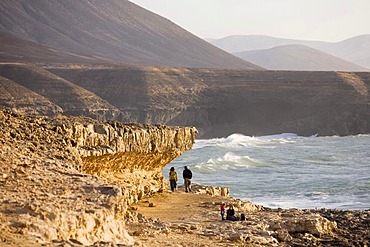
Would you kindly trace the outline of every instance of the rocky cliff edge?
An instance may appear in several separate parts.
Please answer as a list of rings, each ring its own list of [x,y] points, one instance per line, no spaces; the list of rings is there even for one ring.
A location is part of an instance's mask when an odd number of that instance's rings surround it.
[[[162,170],[165,165],[192,147],[197,130],[190,127],[172,127],[147,125],[127,124],[116,122],[100,122],[85,118],[59,117],[50,118],[42,117],[29,117],[6,111],[0,111],[0,246],[198,246],[369,246],[369,210],[349,211],[320,209],[316,210],[282,209],[271,209],[229,197],[229,190],[225,188],[193,185],[193,193],[185,193],[181,188],[173,194],[165,190],[167,183],[162,176]],[[238,214],[245,213],[246,221],[220,221],[219,209],[221,202],[233,205]]]
[[[88,119],[59,117],[53,118],[29,117],[6,111],[0,111],[0,201],[0,240],[8,246],[17,245],[31,246],[46,243],[56,243],[66,241],[88,245],[106,241],[119,244],[133,244],[134,240],[128,235],[125,226],[126,206],[137,201],[144,196],[163,190],[167,184],[161,172],[165,165],[192,147],[197,131],[191,127],[173,127],[130,124],[126,125],[118,122],[98,122]]]

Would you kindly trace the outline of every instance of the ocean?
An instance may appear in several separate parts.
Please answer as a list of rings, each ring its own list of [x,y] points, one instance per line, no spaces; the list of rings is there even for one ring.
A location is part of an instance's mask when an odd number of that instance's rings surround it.
[[[226,187],[231,187],[231,196],[265,206],[273,208],[299,208],[304,209],[331,208],[355,210],[360,209],[370,209],[370,135],[361,135],[341,137],[337,136],[323,137],[318,136],[304,137],[293,134],[284,134],[256,137],[245,136],[240,134],[233,134],[226,138],[206,139],[197,139],[192,149],[167,165],[163,171],[164,176],[168,179],[168,173],[171,166],[175,167],[179,177],[179,184],[183,184],[182,175],[183,167],[187,166],[193,173],[193,182],[202,184]]]

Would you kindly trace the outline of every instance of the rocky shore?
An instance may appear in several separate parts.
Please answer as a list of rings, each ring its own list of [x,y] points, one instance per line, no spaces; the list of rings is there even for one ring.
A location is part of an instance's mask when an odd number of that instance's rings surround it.
[[[141,201],[137,204],[130,207],[130,212],[137,217],[127,223],[129,233],[144,246],[369,246],[369,223],[370,210],[352,211],[322,209],[316,210],[286,209],[275,209],[267,208],[233,198],[216,195],[211,196],[211,193],[204,193],[204,188],[197,186],[194,193],[186,193],[181,189],[173,193],[169,191]],[[228,205],[233,205],[237,215],[245,214],[247,220],[239,221],[222,221],[219,211],[221,203]]]
[[[187,150],[191,148],[197,133],[196,128],[125,124],[114,122],[100,122],[83,118],[74,118],[61,116],[52,118],[23,116],[7,111],[0,111],[0,246],[368,246],[370,241],[370,210],[350,211],[322,209],[316,210],[284,209],[271,209],[229,197],[229,189],[194,185],[192,193],[186,193],[181,189],[172,193],[168,190],[168,184],[162,174],[164,166]],[[222,202],[233,205],[238,214],[245,213],[246,221],[220,221],[219,208]]]

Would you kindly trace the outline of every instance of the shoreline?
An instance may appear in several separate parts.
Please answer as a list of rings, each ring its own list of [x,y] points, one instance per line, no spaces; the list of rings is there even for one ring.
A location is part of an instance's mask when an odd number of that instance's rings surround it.
[[[195,140],[194,148],[183,154],[180,158],[173,161],[170,165],[181,171],[183,166],[188,165],[195,173],[197,182],[210,185],[231,187],[233,196],[272,208],[290,208],[313,209],[325,208],[349,210],[362,210],[370,208],[370,200],[368,192],[369,168],[368,164],[370,160],[367,154],[367,147],[370,140],[370,135],[363,135],[340,137],[309,138],[279,134],[272,136],[257,138],[234,134],[226,138],[211,140]],[[170,168],[167,166],[164,171]]]
[[[151,137],[147,135],[151,127],[137,129],[133,126],[122,126],[118,123],[103,123],[85,119],[61,117],[57,118],[31,117],[0,111],[0,147],[0,246],[110,246],[274,246],[364,246],[369,244],[369,210],[357,212],[328,210],[317,211],[293,209],[273,209],[264,207],[228,196],[230,191],[224,188],[193,184],[193,191],[186,194],[181,188],[173,193],[169,192],[168,182],[163,177],[164,158],[172,159],[191,147],[195,133],[190,129],[156,128]],[[234,205],[237,214],[245,213],[246,221],[221,221],[219,210],[221,202]],[[126,157],[132,166],[118,166],[126,163]],[[121,152],[126,146],[131,148],[126,152]],[[136,147],[140,152],[129,152]],[[111,144],[110,137],[118,141]],[[163,142],[154,143],[155,139]],[[147,165],[149,160],[153,166]],[[84,154],[89,153],[88,157],[80,154]],[[148,147],[152,149],[145,152]]]
[[[174,192],[167,190],[144,199],[130,207],[127,225],[129,234],[133,236],[138,246],[186,246],[322,246],[367,246],[370,241],[369,237],[370,230],[368,229],[370,214],[370,210],[347,210],[325,209],[314,210],[308,209],[284,209],[280,208],[274,209],[254,204],[250,202],[227,196],[212,195],[204,190],[212,191],[212,186],[195,185],[192,193],[186,193],[181,189]],[[222,221],[219,211],[221,203],[232,204],[236,210],[237,215],[244,213],[246,217],[246,221]]]

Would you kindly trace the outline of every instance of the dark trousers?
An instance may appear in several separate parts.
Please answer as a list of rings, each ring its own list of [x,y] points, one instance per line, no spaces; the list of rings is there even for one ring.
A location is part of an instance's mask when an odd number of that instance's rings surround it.
[[[170,183],[171,191],[174,191],[176,189],[177,185],[176,180],[170,180]]]
[[[184,178],[185,191],[187,191],[185,192],[191,191],[191,180],[188,178]]]

